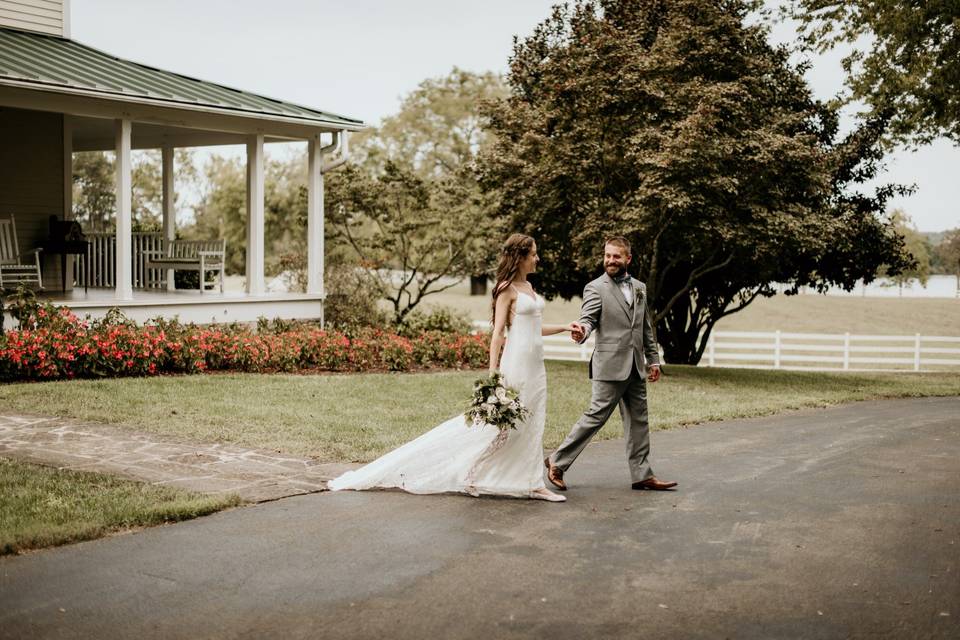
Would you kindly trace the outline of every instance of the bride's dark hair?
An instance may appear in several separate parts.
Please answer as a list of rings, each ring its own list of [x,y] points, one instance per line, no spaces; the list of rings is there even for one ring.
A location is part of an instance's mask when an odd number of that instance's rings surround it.
[[[494,324],[496,316],[496,304],[498,296],[508,288],[519,272],[519,265],[530,253],[534,244],[534,239],[526,234],[514,233],[507,238],[501,249],[500,258],[496,269],[495,284],[492,294],[492,305],[491,324]],[[510,326],[510,314],[508,313],[506,325]]]

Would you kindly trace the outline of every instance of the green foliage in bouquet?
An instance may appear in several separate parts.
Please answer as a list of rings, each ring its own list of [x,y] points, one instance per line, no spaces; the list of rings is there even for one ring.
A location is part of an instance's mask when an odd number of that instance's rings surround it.
[[[465,414],[465,420],[468,426],[478,426],[489,425],[497,427],[501,431],[511,428],[516,429],[518,423],[527,418],[531,412],[522,404],[517,390],[504,384],[502,374],[495,371],[492,375],[477,380],[474,385],[474,391],[471,404]]]

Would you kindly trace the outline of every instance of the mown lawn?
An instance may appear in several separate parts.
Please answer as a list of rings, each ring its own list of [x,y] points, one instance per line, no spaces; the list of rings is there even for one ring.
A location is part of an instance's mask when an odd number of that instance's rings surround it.
[[[111,532],[189,519],[241,504],[237,496],[207,496],[165,487],[157,487],[96,473],[61,470],[0,458],[0,555],[101,537]]]
[[[208,375],[0,385],[0,405],[4,411],[53,415],[118,426],[184,442],[220,442],[316,457],[325,461],[368,461],[461,412],[478,371],[405,374],[289,375]],[[711,421],[766,415],[784,411],[867,399],[935,395],[960,395],[960,376],[956,373],[820,373],[669,366],[662,381],[650,387],[650,417],[655,430]],[[591,390],[584,363],[548,362],[548,413],[544,446],[556,447],[587,405]],[[622,427],[616,414],[599,436],[604,439],[620,437]]]

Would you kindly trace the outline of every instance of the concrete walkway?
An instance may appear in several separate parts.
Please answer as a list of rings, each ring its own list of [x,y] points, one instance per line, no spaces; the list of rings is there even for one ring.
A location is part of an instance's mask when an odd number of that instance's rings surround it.
[[[311,459],[227,445],[195,445],[163,441],[152,435],[135,433],[99,425],[82,424],[72,420],[46,417],[0,414],[0,456],[72,470],[94,471],[118,475],[157,485],[166,485],[204,493],[221,494],[237,494],[248,502],[260,502],[326,490],[326,481],[357,465],[321,464]]]
[[[397,492],[322,492],[223,512],[181,523],[0,560],[0,638],[283,639],[409,638],[686,639],[960,639],[960,397],[867,402],[767,418],[717,423],[651,434],[656,474],[681,482],[678,492],[630,491],[621,440],[590,445],[568,474],[567,503],[449,496],[415,496]]]

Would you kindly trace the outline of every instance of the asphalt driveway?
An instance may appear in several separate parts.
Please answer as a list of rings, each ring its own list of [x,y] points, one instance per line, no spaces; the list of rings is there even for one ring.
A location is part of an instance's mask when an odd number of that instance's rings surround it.
[[[0,638],[428,638],[960,638],[960,397],[860,403],[763,419],[724,422],[653,434],[654,468],[659,477],[680,481],[679,492],[631,492],[621,441],[592,444],[569,473],[568,503],[373,492],[306,495],[229,511],[192,521],[16,557],[0,558]]]

